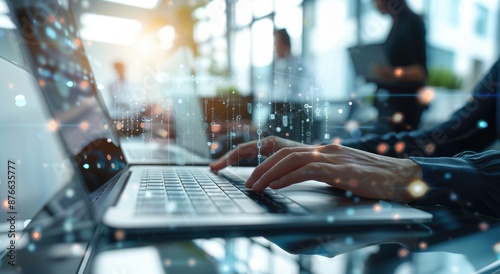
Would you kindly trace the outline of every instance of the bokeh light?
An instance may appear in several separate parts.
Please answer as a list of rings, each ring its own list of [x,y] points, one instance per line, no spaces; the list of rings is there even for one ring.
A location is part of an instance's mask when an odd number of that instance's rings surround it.
[[[401,258],[406,258],[409,254],[409,250],[405,248],[402,248],[398,250],[398,256]]]
[[[422,197],[429,189],[426,183],[423,182],[419,180],[412,182],[408,187],[408,191],[412,197],[417,198]]]
[[[121,241],[125,239],[125,235],[126,235],[124,231],[122,230],[117,230],[116,232],[115,230],[114,236],[117,241]]]
[[[431,103],[435,96],[435,92],[430,88],[423,88],[418,92],[418,96],[417,96],[419,103],[425,106],[429,105]]]
[[[380,143],[377,147],[377,153],[382,154],[382,155],[386,153],[387,153],[388,149],[388,145],[384,143]]]
[[[392,122],[397,124],[402,123],[404,119],[404,115],[400,112],[397,112],[393,114],[392,118]]]
[[[55,132],[58,128],[59,127],[58,123],[54,120],[50,120],[48,124],[48,127],[50,131]]]
[[[400,154],[404,152],[406,146],[405,142],[397,142],[394,147],[396,152]]]

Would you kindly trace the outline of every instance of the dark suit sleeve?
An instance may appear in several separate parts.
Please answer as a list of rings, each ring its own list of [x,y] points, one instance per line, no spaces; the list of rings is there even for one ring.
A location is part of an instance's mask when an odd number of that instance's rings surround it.
[[[469,152],[464,152],[451,158],[426,158],[418,157],[410,158],[422,167],[423,175],[423,181],[428,184],[429,190],[424,197],[412,203],[414,205],[433,205],[437,204],[471,210],[490,215],[500,217],[500,151],[486,151],[481,153]]]
[[[479,152],[491,145],[497,138],[496,126],[497,120],[497,94],[500,70],[500,59],[476,87],[471,99],[446,122],[432,129],[395,134],[391,133],[381,136],[368,136],[358,141],[346,140],[343,145],[363,150],[395,157],[409,157],[422,167],[423,180],[429,187],[428,193],[423,197],[414,203],[423,205],[440,204],[472,210],[500,217],[500,151],[493,151]]]

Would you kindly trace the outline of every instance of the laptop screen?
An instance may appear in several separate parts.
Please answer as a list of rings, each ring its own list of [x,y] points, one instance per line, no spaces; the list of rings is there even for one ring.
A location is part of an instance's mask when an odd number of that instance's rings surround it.
[[[73,178],[67,185],[54,195],[50,201],[43,207],[24,230],[21,236],[8,244],[7,248],[2,252],[4,256],[0,260],[0,273],[10,274],[21,273],[77,273],[88,254],[88,248],[97,227],[96,219],[92,212],[79,182],[79,178]]]
[[[97,189],[122,170],[126,164],[115,133],[113,124],[101,107],[102,103],[97,95],[96,83],[74,20],[67,0],[23,0],[21,1],[9,1],[18,24],[21,43],[25,44],[26,53],[31,59],[31,66],[40,87],[47,101],[54,119],[49,125],[52,129],[60,131],[69,150],[74,155],[79,168],[85,178],[88,190],[93,191]]]

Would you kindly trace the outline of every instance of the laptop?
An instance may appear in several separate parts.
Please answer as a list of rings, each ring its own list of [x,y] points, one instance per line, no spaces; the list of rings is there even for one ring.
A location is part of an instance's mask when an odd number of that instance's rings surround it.
[[[87,246],[94,234],[97,224],[95,217],[90,209],[87,192],[82,190],[82,180],[79,173],[72,167],[73,155],[68,153],[57,132],[50,127],[52,120],[35,78],[30,71],[10,61],[0,58],[0,85],[7,87],[0,101],[0,127],[3,131],[0,135],[0,159],[5,166],[0,171],[0,197],[2,197],[2,210],[0,210],[0,273],[41,273],[76,273],[85,255]],[[8,210],[3,203],[11,200]],[[69,259],[60,264],[54,261],[62,262],[62,259]]]
[[[389,62],[385,51],[382,44],[370,44],[372,45],[367,45],[352,47],[348,49],[349,54],[357,76],[361,76],[367,81],[373,81],[377,79],[376,75],[374,75],[373,68],[374,65],[385,66],[389,66]]]
[[[174,121],[166,122],[162,124],[155,121],[162,118],[141,118],[146,121],[140,123],[132,121],[127,121],[128,116],[123,119],[114,119],[113,123],[122,123],[119,131],[122,150],[129,164],[209,164],[210,160],[209,144],[207,140],[207,133],[203,121],[204,115],[202,114],[200,102],[196,94],[196,79],[192,77],[177,77],[160,83],[161,90],[163,97],[160,101],[155,103],[157,107],[161,108],[163,116],[169,116],[163,120],[175,118]],[[143,123],[149,123],[150,130],[143,130],[139,136],[132,136],[126,133],[129,127],[133,129],[139,127],[137,124]],[[162,138],[158,136],[157,132],[168,134],[168,138]]]
[[[70,10],[68,1],[43,2],[32,0],[19,1],[8,1],[21,30],[31,30],[19,34],[23,42],[39,87],[54,118],[53,128],[58,130],[68,151],[73,155],[76,165],[84,180],[83,184],[101,222],[107,227],[118,232],[110,235],[146,235],[156,235],[160,232],[163,237],[228,235],[226,233],[259,233],[294,228],[330,228],[353,226],[369,229],[376,225],[388,226],[413,224],[428,221],[433,217],[429,214],[402,204],[362,199],[315,181],[309,181],[281,190],[266,190],[262,193],[257,193],[245,188],[244,183],[254,168],[228,168],[216,174],[212,173],[207,166],[187,165],[159,165],[128,164],[110,120],[96,91],[96,83]],[[189,98],[178,103],[176,113],[182,113],[193,118]],[[193,140],[188,139],[176,144],[181,146]]]

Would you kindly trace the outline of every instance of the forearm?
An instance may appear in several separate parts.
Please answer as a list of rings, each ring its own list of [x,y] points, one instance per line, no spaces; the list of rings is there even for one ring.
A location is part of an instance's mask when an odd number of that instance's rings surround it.
[[[393,74],[394,80],[396,80],[402,82],[425,82],[427,77],[427,74],[425,70],[422,66],[418,64],[402,67],[397,67],[393,69]]]

